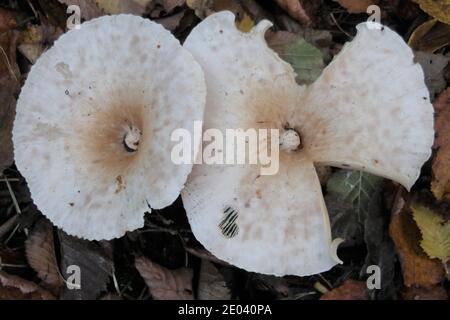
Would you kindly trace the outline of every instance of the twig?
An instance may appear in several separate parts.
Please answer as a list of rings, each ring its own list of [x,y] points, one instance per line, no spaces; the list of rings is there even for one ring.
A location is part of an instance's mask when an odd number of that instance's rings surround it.
[[[27,0],[27,2],[33,12],[33,15],[34,13],[36,19],[38,18],[38,14],[33,5],[30,1],[31,0]]]
[[[5,241],[4,243],[5,247],[7,244],[11,239],[17,231],[20,225],[21,224],[17,223],[13,230]]]
[[[325,283],[328,287],[330,289],[334,288],[333,287],[329,281],[320,273],[318,275]]]
[[[315,290],[316,290],[321,293],[324,294],[330,291],[322,284],[318,281],[316,282],[315,282],[313,286]]]
[[[14,182],[18,182],[21,180],[17,178],[11,178],[7,180],[5,179],[0,179],[0,182],[7,182],[5,181]]]
[[[19,218],[18,214],[16,214],[10,218],[4,223],[0,226],[0,239],[4,237],[8,232],[16,226]]]
[[[2,46],[0,46],[0,50],[3,54],[5,58],[8,69],[8,70],[11,74],[11,75],[18,84],[19,82],[19,81],[16,76],[13,70],[9,60],[8,56]]]
[[[345,31],[339,24],[334,16],[334,14],[332,13],[330,13],[331,19],[332,19],[334,23],[340,31],[346,35],[349,39],[352,39],[352,36]]]
[[[14,205],[17,213],[20,214],[22,213],[16,198],[14,193],[9,182],[8,178],[4,175],[3,176],[7,185],[8,190],[12,199]]]

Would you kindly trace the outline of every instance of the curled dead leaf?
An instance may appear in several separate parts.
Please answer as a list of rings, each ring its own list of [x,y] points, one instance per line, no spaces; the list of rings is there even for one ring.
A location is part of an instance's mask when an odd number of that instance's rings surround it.
[[[423,51],[425,52],[432,53],[441,48],[449,44],[450,44],[450,25],[440,22],[436,18],[425,22],[415,29],[408,40],[408,44],[415,50]]]
[[[171,270],[157,264],[144,257],[137,257],[135,260],[135,266],[147,285],[154,300],[192,300],[193,298],[192,281],[193,273],[192,269],[182,268],[174,270]]]

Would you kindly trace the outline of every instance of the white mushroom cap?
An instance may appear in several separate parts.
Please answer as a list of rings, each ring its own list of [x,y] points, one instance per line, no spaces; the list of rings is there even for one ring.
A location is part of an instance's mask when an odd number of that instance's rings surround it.
[[[339,262],[335,251],[339,240],[332,241],[328,216],[314,163],[321,163],[366,170],[396,180],[409,189],[418,176],[421,166],[430,155],[433,138],[433,110],[429,100],[422,70],[414,63],[411,50],[396,33],[385,27],[381,30],[368,28],[366,24],[359,25],[357,36],[330,65],[310,88],[297,86],[292,68],[267,47],[263,34],[272,25],[267,21],[262,21],[249,33],[241,33],[235,27],[235,18],[231,12],[221,12],[208,17],[193,30],[184,45],[193,55],[203,68],[208,86],[204,128],[231,128],[293,128],[300,136],[299,142],[292,133],[282,133],[281,142],[285,141],[289,147],[280,146],[280,161],[278,174],[261,176],[258,166],[252,165],[195,165],[182,194],[183,202],[196,238],[217,257],[249,271],[279,275],[292,274],[302,276],[326,271]],[[233,230],[232,234],[222,232],[224,225]],[[300,141],[300,148],[294,148]]]
[[[117,15],[98,18],[82,24],[79,30],[74,29],[61,36],[50,50],[43,54],[31,70],[19,98],[13,134],[16,164],[26,179],[35,204],[56,225],[72,235],[88,239],[109,239],[121,236],[126,232],[143,226],[145,213],[150,208],[159,209],[171,204],[178,196],[191,169],[192,165],[175,165],[170,157],[174,142],[170,140],[172,131],[178,128],[193,130],[193,121],[202,119],[206,93],[204,78],[200,66],[169,32],[159,25],[143,18],[130,15]]]

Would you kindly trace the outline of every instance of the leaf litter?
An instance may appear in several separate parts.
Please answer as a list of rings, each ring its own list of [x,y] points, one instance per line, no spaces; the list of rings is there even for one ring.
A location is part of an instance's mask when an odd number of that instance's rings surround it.
[[[7,8],[0,7],[0,131],[0,169],[8,178],[22,212],[16,219],[12,197],[4,182],[0,181],[0,229],[9,221],[0,246],[0,264],[17,267],[4,267],[0,272],[0,297],[8,299],[162,299],[170,297],[180,299],[230,299],[243,297],[281,299],[316,299],[321,296],[314,288],[319,281],[327,287],[321,299],[385,299],[397,297],[404,299],[443,299],[447,297],[445,268],[448,264],[447,231],[448,217],[427,206],[411,206],[411,197],[424,190],[433,190],[436,206],[445,207],[449,197],[448,152],[448,76],[448,21],[445,15],[445,1],[416,1],[429,16],[428,21],[420,20],[417,16],[426,14],[420,11],[419,6],[409,1],[402,11],[395,3],[386,8],[383,23],[398,25],[398,30],[404,37],[411,24],[409,42],[416,51],[416,60],[422,65],[432,98],[438,96],[435,102],[437,139],[433,159],[426,165],[418,182],[410,195],[374,176],[356,171],[326,168],[322,178],[334,236],[346,239],[338,254],[344,257],[344,264],[318,277],[277,277],[248,273],[221,261],[197,244],[189,230],[181,201],[161,211],[161,215],[174,221],[169,225],[153,220],[152,225],[115,241],[98,243],[76,239],[54,229],[32,205],[25,184],[12,163],[11,129],[16,98],[22,81],[30,67],[65,29],[66,4],[80,5],[82,20],[89,20],[107,13],[134,13],[156,20],[172,31],[182,41],[200,20],[217,11],[227,9],[237,14],[237,26],[244,32],[266,17],[275,23],[274,30],[267,33],[267,39],[272,48],[297,71],[299,84],[308,84],[315,80],[352,33],[356,23],[366,19],[364,7],[377,1],[309,1],[153,0],[98,1],[90,0],[44,0],[32,8],[26,4]],[[367,266],[373,264],[381,265],[383,289],[379,291],[366,290]],[[69,290],[66,285],[69,265],[79,265],[83,273],[81,290]],[[392,198],[396,199],[392,208],[388,200]],[[25,250],[10,250],[25,245]],[[401,269],[396,269],[397,259]]]

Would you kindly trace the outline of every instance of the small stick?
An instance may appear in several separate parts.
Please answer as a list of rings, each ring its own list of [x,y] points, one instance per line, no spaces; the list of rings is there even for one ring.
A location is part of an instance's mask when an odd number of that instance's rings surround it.
[[[352,39],[352,36],[347,33],[339,24],[334,16],[333,12],[332,14],[331,12],[330,15],[334,23],[340,31],[346,35],[350,39]]]
[[[9,181],[5,174],[4,176],[3,176],[7,185],[8,190],[12,199],[14,205],[17,213],[20,214],[22,213],[16,198],[14,193],[9,182]]]

